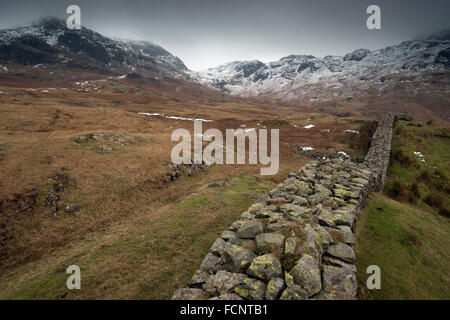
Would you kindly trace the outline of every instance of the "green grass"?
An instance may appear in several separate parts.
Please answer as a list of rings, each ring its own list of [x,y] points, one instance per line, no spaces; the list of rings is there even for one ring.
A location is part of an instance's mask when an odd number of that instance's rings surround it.
[[[370,195],[368,203],[359,219],[356,232],[357,236],[356,254],[357,274],[361,299],[448,299],[450,279],[450,220],[440,208],[429,204],[426,200],[429,195],[441,199],[444,209],[449,207],[449,196],[447,186],[449,174],[450,146],[448,128],[434,126],[423,123],[411,123],[399,121],[395,125],[392,147],[392,156],[385,191],[387,195],[374,193]],[[382,274],[380,290],[367,290],[366,283],[368,276],[365,271],[369,265],[379,265]],[[419,192],[417,196],[411,196],[413,183],[417,184]],[[414,151],[424,154],[425,163],[419,160]],[[428,172],[429,180],[421,177],[423,172]]]
[[[388,195],[395,181],[405,189],[410,189],[415,181],[418,184],[420,195],[417,199],[413,199],[418,206],[426,210],[429,209],[439,212],[439,208],[433,208],[424,201],[428,195],[433,195],[442,199],[443,204],[442,208],[450,208],[450,202],[449,188],[450,166],[450,132],[449,128],[432,126],[422,123],[410,123],[403,121],[398,121],[395,126],[391,156],[391,165],[388,171],[388,177],[385,190]],[[420,158],[413,153],[420,152],[424,155],[424,161],[420,161]],[[429,179],[422,179],[423,172],[427,174]]]
[[[358,222],[357,243],[356,249],[357,257],[356,261],[359,286],[362,291],[362,298],[369,299],[447,299],[450,295],[449,287],[450,281],[450,225],[448,219],[439,216],[431,212],[419,209],[409,204],[400,203],[380,194],[373,193],[363,214]],[[369,290],[365,287],[368,276],[365,271],[369,265],[378,265],[381,269],[381,290]]]

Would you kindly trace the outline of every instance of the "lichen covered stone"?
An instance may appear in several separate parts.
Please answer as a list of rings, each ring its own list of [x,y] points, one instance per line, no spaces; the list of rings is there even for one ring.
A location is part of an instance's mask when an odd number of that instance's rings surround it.
[[[284,240],[284,236],[280,234],[276,233],[261,233],[256,236],[255,239],[256,246],[259,253],[268,253],[272,252],[273,249],[277,248],[281,248],[283,245]]]
[[[319,267],[315,258],[309,255],[303,255],[294,267],[289,273],[293,276],[295,283],[300,286],[308,293],[308,297],[318,293],[322,289],[320,271]]]
[[[259,256],[254,259],[247,271],[247,274],[267,282],[274,278],[282,276],[282,267],[280,261],[275,257],[271,254],[264,254],[266,255]]]

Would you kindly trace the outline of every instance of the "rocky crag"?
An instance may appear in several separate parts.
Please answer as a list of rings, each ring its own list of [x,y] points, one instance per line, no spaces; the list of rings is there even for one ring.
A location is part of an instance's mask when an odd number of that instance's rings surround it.
[[[310,162],[299,170],[290,174],[288,179],[267,194],[257,199],[255,203],[216,240],[186,288],[179,289],[174,294],[172,299],[220,299],[224,300],[245,299],[253,300],[346,299],[356,299],[357,287],[354,246],[355,242],[355,224],[359,214],[366,203],[368,192],[382,190],[389,158],[394,116],[389,114],[380,123],[374,136],[371,147],[363,164],[358,164],[337,158]]]

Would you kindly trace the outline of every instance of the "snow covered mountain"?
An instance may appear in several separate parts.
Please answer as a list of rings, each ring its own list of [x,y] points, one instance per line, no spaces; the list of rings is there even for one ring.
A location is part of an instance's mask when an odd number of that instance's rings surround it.
[[[400,44],[373,51],[365,49],[358,49],[344,56],[328,56],[320,58],[309,55],[291,55],[274,62],[266,63],[259,61],[236,61],[224,64],[193,75],[200,83],[220,89],[235,95],[244,96],[267,96],[289,100],[292,99],[309,97],[311,100],[341,95],[351,95],[358,91],[363,91],[376,85],[378,90],[382,90],[391,82],[420,80],[424,75],[439,71],[450,71],[450,33],[442,32],[423,40],[406,41]],[[447,81],[447,91],[450,89]]]
[[[80,30],[69,30],[64,21],[54,18],[46,18],[29,26],[3,30],[0,31],[0,61],[27,65],[50,64],[60,64],[69,68],[77,68],[93,70],[100,70],[110,72],[138,72],[142,74],[157,73],[172,76],[185,76],[186,67],[181,60],[158,45],[145,41],[134,41],[110,39],[84,27]]]
[[[310,55],[292,55],[284,57],[277,61],[266,63],[257,60],[251,61],[235,61],[201,72],[189,71],[181,60],[156,44],[145,41],[134,41],[108,38],[84,27],[80,30],[69,30],[66,26],[65,21],[54,18],[45,18],[31,25],[12,29],[0,30],[0,63],[5,65],[12,64],[35,66],[50,65],[75,70],[117,74],[131,74],[154,77],[165,76],[190,81],[221,90],[234,95],[249,97],[256,96],[286,100],[308,99],[314,101],[341,96],[364,95],[375,90],[381,94],[398,92],[398,84],[401,83],[410,92],[416,93],[421,90],[425,92],[450,92],[450,32],[441,32],[424,39],[418,39],[377,50],[358,49],[344,56],[328,56],[321,58]]]

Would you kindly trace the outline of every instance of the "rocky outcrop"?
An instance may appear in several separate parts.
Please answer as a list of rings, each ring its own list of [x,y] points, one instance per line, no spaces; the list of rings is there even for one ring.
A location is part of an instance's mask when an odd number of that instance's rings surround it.
[[[216,240],[186,288],[177,290],[172,299],[244,299],[255,300],[356,299],[357,287],[354,246],[355,242],[354,230],[358,216],[365,204],[369,192],[379,189],[383,184],[389,159],[390,141],[392,135],[393,115],[387,115],[381,122],[374,136],[371,148],[364,164],[358,164],[338,158],[310,162],[299,170],[289,174],[289,178],[268,193],[257,199],[255,203]]]

